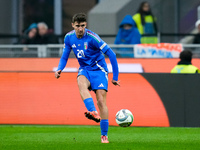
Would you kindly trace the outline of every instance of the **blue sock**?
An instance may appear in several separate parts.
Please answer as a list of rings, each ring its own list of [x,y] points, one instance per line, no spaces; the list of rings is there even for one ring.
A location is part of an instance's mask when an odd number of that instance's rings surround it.
[[[96,111],[96,109],[94,105],[93,99],[92,98],[88,98],[84,100],[84,103],[88,111]]]
[[[101,135],[103,135],[107,136],[108,129],[109,125],[108,119],[103,119],[100,121]]]

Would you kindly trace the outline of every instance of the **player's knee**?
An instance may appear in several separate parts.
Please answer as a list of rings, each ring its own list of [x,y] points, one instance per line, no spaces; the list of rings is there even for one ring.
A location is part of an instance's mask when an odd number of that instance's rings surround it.
[[[79,89],[82,89],[84,87],[84,83],[80,81],[79,80],[78,85]]]
[[[103,98],[99,98],[98,100],[97,98],[97,104],[99,108],[103,108],[106,107],[106,103],[105,103]]]
[[[106,98],[105,100],[106,95],[105,97],[106,92],[102,90],[97,90],[96,92],[97,104],[99,108],[99,109],[103,109],[103,108],[107,107],[106,104]]]
[[[98,101],[97,104],[99,108],[99,109],[103,108],[103,103],[100,101]]]
[[[86,91],[88,88],[87,84],[83,82],[78,82],[79,91],[82,92]]]

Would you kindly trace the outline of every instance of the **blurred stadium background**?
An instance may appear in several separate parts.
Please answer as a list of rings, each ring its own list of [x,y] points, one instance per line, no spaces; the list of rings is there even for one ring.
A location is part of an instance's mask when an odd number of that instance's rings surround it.
[[[118,29],[118,25],[126,14],[130,14],[133,15],[137,10],[142,0],[135,1],[133,0],[127,0],[123,1],[117,0],[92,0],[88,1],[74,0],[76,1],[70,0],[28,0],[6,0],[1,1],[0,17],[3,22],[0,28],[1,38],[1,43],[5,44],[6,43],[10,44],[13,39],[18,35],[32,23],[35,22],[44,21],[48,24],[50,28],[55,30],[55,33],[59,35],[64,34],[72,29],[71,26],[71,18],[75,13],[79,12],[83,12],[88,14],[89,23],[89,27],[95,32],[99,32],[98,34],[102,35],[101,31],[105,31],[104,35],[115,35]],[[197,10],[200,2],[197,0],[193,0],[189,1],[185,0],[170,0],[166,1],[158,0],[149,0],[154,14],[156,16],[159,30],[161,34],[161,42],[179,42],[180,38],[184,36],[183,34],[190,34],[195,27],[195,23],[198,18],[198,14]],[[92,16],[98,14],[107,14],[104,18],[112,16],[110,20],[103,21],[99,18],[95,18]],[[106,23],[110,25],[105,29],[96,29]],[[108,11],[106,5],[112,6]],[[105,6],[98,9],[98,5]],[[108,32],[110,28],[114,28],[109,32]],[[95,21],[98,21],[98,24],[95,24]],[[111,24],[110,22],[114,20]]]
[[[0,48],[0,57],[60,57],[62,51],[59,51],[60,46],[54,46],[54,48],[45,47],[34,47],[29,51],[30,55],[22,53],[20,54],[22,48],[18,47],[14,50],[4,45],[5,44],[15,44],[24,30],[28,28],[31,23],[45,21],[49,27],[59,38],[59,42],[63,43],[64,35],[72,29],[71,24],[71,18],[75,13],[82,12],[88,14],[88,28],[100,35],[103,40],[109,44],[113,44],[118,31],[118,27],[121,21],[126,14],[134,15],[135,14],[142,0],[134,1],[136,0],[108,0],[110,1],[102,0],[92,0],[88,1],[74,0],[28,0],[30,1],[22,0],[2,0],[0,3],[0,17],[2,21],[0,28],[0,44],[3,44]],[[194,57],[200,57],[199,49],[199,45],[193,45],[192,42],[197,31],[195,27],[195,23],[200,17],[200,12],[197,11],[200,4],[199,0],[193,0],[189,1],[185,0],[170,0],[166,1],[158,0],[149,0],[153,12],[156,18],[159,31],[157,35],[160,43],[182,43],[184,48],[190,48],[195,53]],[[38,49],[48,49],[45,55],[41,56]],[[117,55],[121,51],[116,51]]]

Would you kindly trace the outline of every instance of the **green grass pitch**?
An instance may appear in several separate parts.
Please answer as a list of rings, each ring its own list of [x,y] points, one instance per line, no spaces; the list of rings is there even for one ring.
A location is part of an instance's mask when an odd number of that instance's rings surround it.
[[[0,150],[200,150],[200,128],[169,128],[135,127],[130,127],[126,128],[118,127],[109,127],[109,144],[100,144],[100,130],[99,126],[71,126],[57,125],[53,126],[43,125],[0,125]]]

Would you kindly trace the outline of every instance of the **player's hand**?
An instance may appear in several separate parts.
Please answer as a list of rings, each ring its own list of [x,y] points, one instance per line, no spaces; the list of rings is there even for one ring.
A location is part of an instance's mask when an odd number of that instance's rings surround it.
[[[112,80],[112,82],[116,87],[117,85],[120,86],[120,81],[118,81]]]
[[[58,79],[60,77],[61,71],[62,70],[59,70],[55,72],[55,77]]]

